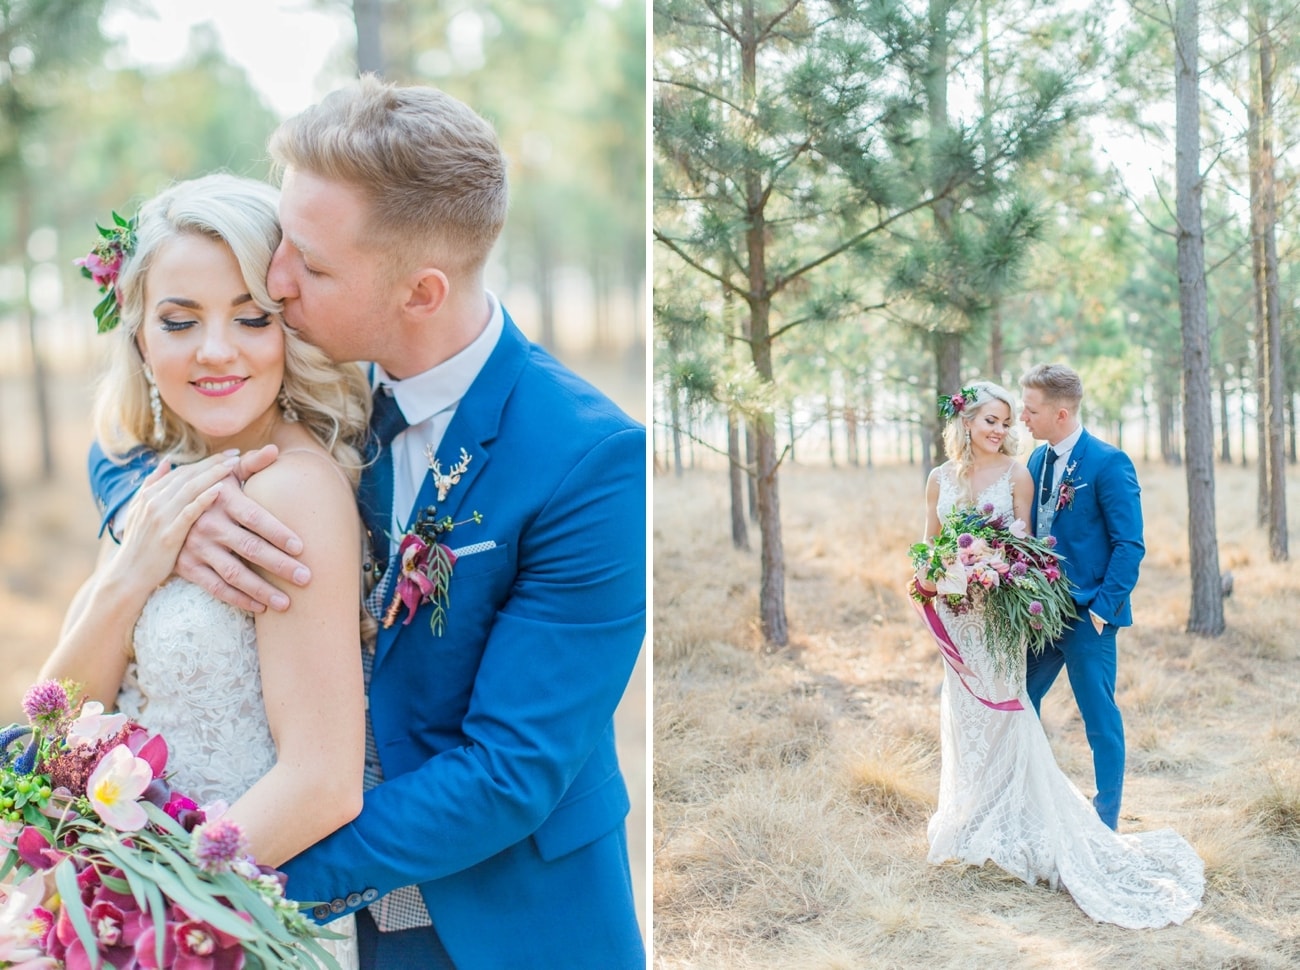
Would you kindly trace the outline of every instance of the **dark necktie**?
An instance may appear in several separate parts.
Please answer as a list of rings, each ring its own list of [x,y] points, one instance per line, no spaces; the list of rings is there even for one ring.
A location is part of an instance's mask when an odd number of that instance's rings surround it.
[[[377,562],[381,564],[387,560],[389,554],[387,533],[390,527],[393,509],[394,475],[391,444],[394,437],[409,426],[393,396],[386,388],[376,388],[370,425],[371,435],[367,450],[370,463],[363,469],[358,489],[358,502],[365,525],[370,534],[373,554]]]
[[[1039,506],[1046,507],[1049,503],[1054,476],[1054,466],[1058,456],[1054,448],[1049,445],[1045,458],[1040,489]]]

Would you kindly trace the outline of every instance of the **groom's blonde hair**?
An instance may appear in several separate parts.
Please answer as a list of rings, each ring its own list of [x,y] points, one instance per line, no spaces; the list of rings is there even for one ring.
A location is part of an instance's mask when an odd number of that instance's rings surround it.
[[[1026,373],[1020,380],[1021,388],[1036,388],[1051,402],[1067,409],[1072,413],[1076,413],[1083,399],[1084,390],[1082,381],[1078,373],[1064,364],[1051,363],[1038,365]]]
[[[464,103],[434,87],[398,86],[365,74],[357,81],[330,94],[319,103],[281,124],[270,140],[269,151],[278,170],[295,169],[351,187],[369,204],[370,212],[362,241],[394,257],[394,277],[433,260],[447,272],[477,272],[483,265],[504,224],[508,202],[507,164],[492,126]]]

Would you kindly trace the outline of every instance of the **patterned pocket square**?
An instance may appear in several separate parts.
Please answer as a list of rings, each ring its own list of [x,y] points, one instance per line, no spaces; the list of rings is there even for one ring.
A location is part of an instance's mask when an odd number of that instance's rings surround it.
[[[487,551],[496,548],[498,544],[493,540],[489,540],[449,550],[459,559],[464,557]]]

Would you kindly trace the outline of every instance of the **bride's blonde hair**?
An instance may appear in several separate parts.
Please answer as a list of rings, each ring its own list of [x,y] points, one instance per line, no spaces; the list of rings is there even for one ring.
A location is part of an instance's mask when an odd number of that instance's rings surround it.
[[[974,392],[967,400],[961,411],[949,420],[943,431],[943,440],[947,457],[954,463],[957,480],[966,480],[969,476],[974,461],[969,432],[969,425],[983,409],[996,401],[1005,402],[1013,419],[1017,408],[1011,393],[1001,386],[988,381],[977,381],[964,388]],[[1000,445],[999,452],[1013,457],[1019,453],[1019,436],[1014,426],[1009,428]]]
[[[144,291],[146,276],[161,246],[182,235],[199,235],[223,242],[232,250],[254,302],[282,325],[279,303],[271,298],[265,283],[271,259],[282,237],[277,215],[278,193],[273,187],[255,180],[217,173],[173,185],[140,208],[136,247],[124,262],[117,282],[122,326],[114,334],[108,369],[100,384],[93,415],[96,432],[109,455],[125,456],[143,445],[171,456],[173,461],[188,462],[203,457],[207,449],[197,432],[164,405],[162,439],[154,441],[149,388],[136,338],[145,316]],[[320,350],[286,327],[283,391],[302,423],[341,466],[355,487],[363,462],[361,454],[368,428],[370,397],[364,372],[357,364],[335,364]]]

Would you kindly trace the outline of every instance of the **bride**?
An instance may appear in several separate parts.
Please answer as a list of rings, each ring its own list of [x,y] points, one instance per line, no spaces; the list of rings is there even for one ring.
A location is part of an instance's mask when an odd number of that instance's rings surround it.
[[[1189,844],[1170,829],[1119,836],[1102,822],[1089,802],[1059,769],[1025,689],[1025,666],[999,675],[985,646],[983,620],[977,610],[955,615],[941,596],[933,601],[940,620],[962,656],[965,679],[947,665],[941,698],[941,769],[938,807],[928,826],[929,861],[937,864],[952,860],[976,866],[989,860],[1031,885],[1040,880],[1065,887],[1092,919],[1131,928],[1158,927],[1183,921],[1199,906],[1204,886],[1203,863]],[[1033,482],[1026,468],[1012,458],[1017,452],[1013,399],[1005,389],[989,382],[978,382],[946,426],[944,440],[949,460],[931,472],[927,485],[926,539],[938,535],[941,521],[954,507],[992,505],[994,514],[1030,522]],[[919,575],[916,582],[924,594],[933,595],[935,586]]]
[[[86,697],[114,707],[167,738],[176,788],[202,804],[225,800],[258,862],[276,867],[359,814],[362,798],[364,719],[360,642],[361,529],[353,496],[370,397],[359,369],[335,366],[283,325],[263,281],[280,236],[276,191],[261,182],[214,174],[173,186],[141,209],[134,239],[124,241],[119,275],[99,261],[97,281],[115,284],[118,306],[101,320],[101,328],[122,321],[94,410],[97,435],[111,454],[147,447],[165,456],[145,479],[121,529],[121,545],[105,541],[97,568],[73,601],[58,643],[40,676],[69,679],[84,685]],[[277,446],[279,459],[244,483],[244,490],[302,537],[313,582],[295,591],[290,610],[253,614],[230,607],[172,573],[188,528],[223,488],[237,487],[229,475],[240,451]],[[357,966],[352,938],[335,947],[343,967]]]

